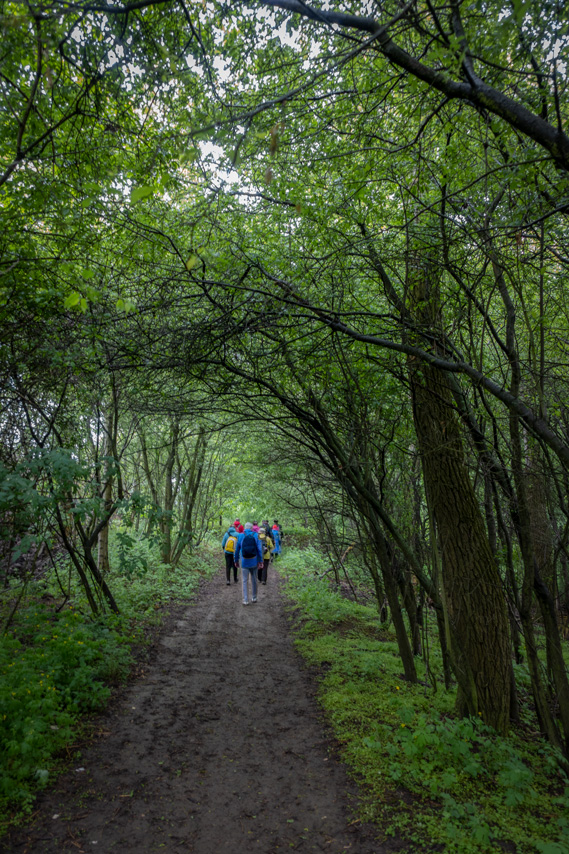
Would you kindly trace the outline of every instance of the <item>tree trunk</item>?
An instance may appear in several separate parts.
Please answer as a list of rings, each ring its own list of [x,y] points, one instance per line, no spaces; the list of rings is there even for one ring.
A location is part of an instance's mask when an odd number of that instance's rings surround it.
[[[103,443],[103,453],[104,459],[102,465],[103,469],[102,484],[103,513],[108,515],[112,504],[113,479],[112,472],[113,464],[111,460],[113,446],[112,442],[114,414],[113,406],[109,403],[105,424],[105,433]],[[97,549],[98,553],[97,560],[98,572],[102,578],[109,572],[109,527],[110,517],[99,533],[97,541]]]
[[[482,716],[484,721],[503,734],[508,730],[510,701],[508,621],[501,580],[484,528],[484,524],[464,459],[459,424],[451,403],[450,392],[443,375],[428,366],[411,364],[414,420],[422,458],[425,481],[436,525],[442,559],[442,587],[450,633],[450,650],[453,667],[459,686],[457,705],[460,712]]]
[[[404,670],[405,679],[414,683],[418,681],[413,653],[405,625],[399,601],[397,585],[390,559],[387,543],[383,534],[380,521],[370,510],[369,506],[363,509],[362,513],[368,525],[372,545],[379,560],[387,598],[391,612],[397,639],[398,647]]]
[[[415,656],[421,656],[421,628],[419,611],[409,569],[401,566],[398,562],[395,554],[389,549],[391,553],[391,560],[394,576],[396,580],[409,621],[413,652]]]
[[[194,510],[203,473],[207,444],[207,440],[204,427],[200,427],[192,457],[191,464],[185,475],[185,485],[182,511],[179,531],[172,551],[171,564],[177,566],[185,548],[191,542],[194,535]]]
[[[441,589],[451,664],[458,683],[457,706],[458,713],[479,716],[499,732],[505,734],[509,729],[511,660],[507,612],[501,578],[490,546],[483,519],[465,461],[459,417],[453,404],[451,387],[445,374],[410,357],[408,362],[413,398],[413,416],[422,462],[427,501],[432,512],[441,558]],[[418,330],[437,340],[442,323],[437,260],[424,252],[408,255],[408,280],[411,314],[415,317]]]

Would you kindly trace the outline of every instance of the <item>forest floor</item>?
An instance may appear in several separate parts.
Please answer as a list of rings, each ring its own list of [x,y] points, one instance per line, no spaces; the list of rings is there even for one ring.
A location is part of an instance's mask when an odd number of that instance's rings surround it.
[[[358,797],[342,763],[315,700],[316,684],[294,649],[276,571],[271,570],[268,584],[259,588],[259,603],[242,606],[241,583],[226,586],[222,570],[203,585],[195,601],[174,607],[156,639],[144,671],[122,691],[118,692],[95,724],[96,737],[82,750],[79,762],[60,776],[52,787],[39,795],[31,822],[0,839],[0,852],[100,852],[187,852],[193,854],[275,854],[283,851],[382,854],[402,849],[392,838],[387,845],[377,840],[378,829],[360,824],[350,812]]]

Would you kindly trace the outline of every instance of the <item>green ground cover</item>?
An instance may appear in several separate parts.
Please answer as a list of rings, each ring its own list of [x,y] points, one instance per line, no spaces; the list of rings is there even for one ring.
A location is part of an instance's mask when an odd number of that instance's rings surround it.
[[[404,680],[393,631],[381,625],[376,608],[352,602],[331,587],[323,558],[313,549],[298,551],[287,550],[280,565],[296,626],[298,648],[308,663],[320,669],[320,700],[363,795],[359,818],[377,823],[385,837],[403,835],[409,852],[443,851],[452,854],[482,854],[504,850],[524,854],[565,854],[569,851],[569,781],[557,755],[539,735],[527,696],[521,696],[523,725],[504,739],[478,720],[453,717],[454,692],[443,689],[441,659],[432,633],[428,666],[437,680],[436,692],[422,660],[417,660],[420,684],[412,685]]]
[[[38,789],[44,787],[67,759],[61,751],[76,739],[87,714],[103,709],[111,694],[112,687],[126,680],[133,664],[133,650],[145,642],[146,634],[163,619],[167,602],[189,599],[196,592],[200,577],[210,575],[219,565],[217,550],[201,549],[199,554],[187,556],[174,571],[160,563],[158,549],[150,541],[130,536],[128,543],[118,530],[113,535],[110,564],[116,568],[107,578],[121,611],[119,616],[111,614],[98,618],[92,616],[79,586],[74,583],[72,573],[63,585],[68,597],[66,601],[54,576],[29,583],[11,620],[15,600],[21,591],[16,588],[3,590],[0,595],[0,618],[3,631],[0,640],[0,834],[5,826],[28,813]]]

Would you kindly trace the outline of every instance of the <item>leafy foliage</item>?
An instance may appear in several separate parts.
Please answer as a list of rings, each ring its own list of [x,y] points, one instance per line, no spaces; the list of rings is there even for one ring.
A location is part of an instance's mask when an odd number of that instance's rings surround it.
[[[39,604],[20,612],[17,632],[3,638],[1,645],[0,748],[3,758],[3,769],[1,795],[4,804],[11,801],[30,802],[30,783],[45,785],[49,777],[53,754],[72,738],[79,714],[102,708],[111,694],[104,682],[112,666],[114,677],[124,677],[128,671],[129,657],[127,645],[117,630],[106,625],[86,622],[78,611],[71,606],[58,614],[53,614]]]

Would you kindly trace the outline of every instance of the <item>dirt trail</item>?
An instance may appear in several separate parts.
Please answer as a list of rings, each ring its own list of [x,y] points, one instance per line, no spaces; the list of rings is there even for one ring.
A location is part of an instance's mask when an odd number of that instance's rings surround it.
[[[267,586],[260,587],[258,604],[241,605],[240,584],[227,586],[221,572],[203,587],[196,602],[187,606],[159,642],[159,649],[145,676],[131,685],[102,717],[102,726],[109,732],[84,751],[80,767],[63,775],[52,789],[40,796],[34,824],[0,841],[0,852],[152,852],[157,850],[198,854],[241,854],[245,852],[351,852],[380,854],[388,849],[375,841],[371,830],[350,822],[347,803],[354,791],[341,764],[335,760],[313,696],[313,686],[292,645],[274,570]]]

